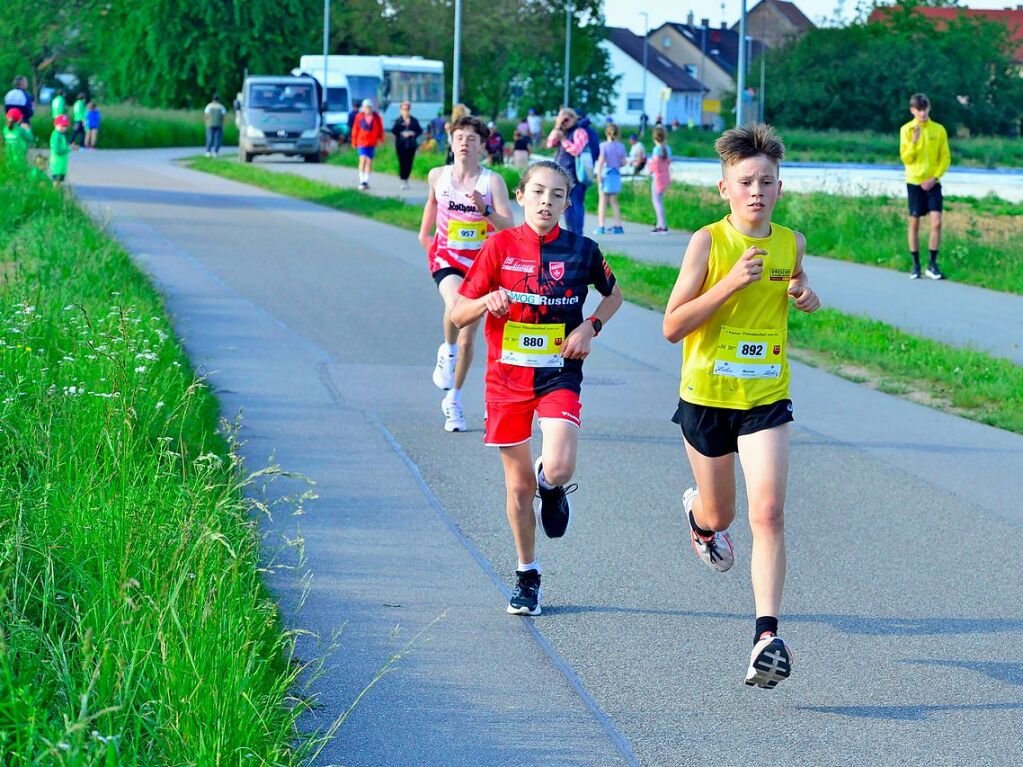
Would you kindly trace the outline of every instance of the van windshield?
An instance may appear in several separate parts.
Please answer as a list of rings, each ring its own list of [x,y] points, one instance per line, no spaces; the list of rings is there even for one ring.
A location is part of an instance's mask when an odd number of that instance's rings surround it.
[[[358,109],[364,99],[370,99],[374,104],[374,106],[379,106],[379,94],[381,83],[380,78],[373,76],[360,76],[348,75],[347,78],[351,92],[351,101],[353,108]]]
[[[341,87],[328,87],[327,92],[327,111],[332,112],[349,112],[348,89]]]
[[[295,111],[316,110],[314,86],[310,84],[300,83],[250,83],[248,106],[269,111]]]

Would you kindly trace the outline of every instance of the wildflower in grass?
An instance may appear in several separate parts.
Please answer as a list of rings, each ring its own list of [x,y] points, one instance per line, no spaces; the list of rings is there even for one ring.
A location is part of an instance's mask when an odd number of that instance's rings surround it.
[[[143,366],[139,366],[135,367],[134,372],[138,373],[142,373],[146,372],[147,368],[146,366],[142,365]]]

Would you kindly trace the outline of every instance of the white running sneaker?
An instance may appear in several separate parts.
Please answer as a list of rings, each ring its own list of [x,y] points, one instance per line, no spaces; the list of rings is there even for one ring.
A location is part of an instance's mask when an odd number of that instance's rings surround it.
[[[449,390],[454,386],[454,373],[456,358],[448,353],[448,344],[442,343],[438,349],[436,365],[432,375],[433,382],[438,389]]]
[[[442,402],[442,410],[446,418],[444,429],[448,432],[463,432],[467,430],[467,426],[464,416],[463,409],[460,402],[449,402],[446,398]]]
[[[734,551],[727,531],[720,531],[707,538],[696,532],[693,526],[691,512],[698,490],[694,488],[688,488],[683,494],[683,505],[687,522],[690,527],[691,540],[694,551],[705,564],[715,570],[722,572],[729,570],[734,564]]]
[[[767,636],[758,641],[754,647],[751,656],[750,665],[745,678],[745,684],[751,686],[755,685],[765,689],[772,689],[780,682],[789,677],[794,657],[792,652],[781,638],[776,636]]]

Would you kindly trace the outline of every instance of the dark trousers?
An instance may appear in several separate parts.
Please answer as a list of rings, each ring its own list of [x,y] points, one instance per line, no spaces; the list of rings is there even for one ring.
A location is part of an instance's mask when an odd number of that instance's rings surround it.
[[[75,144],[79,146],[84,145],[85,135],[85,131],[84,122],[80,121],[75,121],[73,124],[73,128],[71,137],[68,144]]]
[[[206,143],[206,152],[219,153],[222,143],[223,131],[223,127],[207,127],[206,132],[207,136]]]
[[[564,225],[567,230],[580,234],[585,234],[584,230],[585,212],[585,195],[589,185],[577,183],[573,188],[570,194],[570,204],[564,214]]]
[[[407,181],[410,177],[415,154],[416,152],[416,147],[405,147],[399,146],[396,148],[399,165],[399,174],[402,181]]]

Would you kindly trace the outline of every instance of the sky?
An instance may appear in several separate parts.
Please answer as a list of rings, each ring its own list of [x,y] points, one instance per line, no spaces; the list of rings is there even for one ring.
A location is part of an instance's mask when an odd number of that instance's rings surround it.
[[[641,35],[644,30],[644,20],[640,12],[648,12],[651,30],[668,21],[685,22],[691,9],[698,25],[700,18],[709,18],[712,26],[719,26],[722,20],[726,20],[729,27],[738,20],[742,0],[659,0],[605,0],[605,19],[610,26],[626,27]],[[856,17],[857,4],[862,0],[793,0],[798,8],[816,24],[821,25],[824,20],[833,20],[837,15],[845,21],[849,21]],[[965,0],[961,5],[973,8],[988,8],[999,9],[1009,7],[1015,8],[1020,0]],[[747,9],[752,8],[759,0],[747,0]]]

